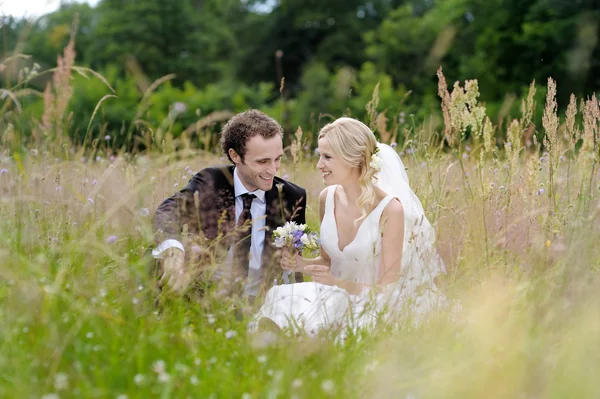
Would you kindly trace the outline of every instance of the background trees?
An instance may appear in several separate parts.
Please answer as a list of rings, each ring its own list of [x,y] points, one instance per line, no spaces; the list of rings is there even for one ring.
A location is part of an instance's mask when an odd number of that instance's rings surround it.
[[[31,54],[30,60],[20,60],[2,76],[4,86],[10,88],[18,79],[17,72],[36,63],[43,69],[56,65],[57,56],[75,32],[77,64],[94,69],[107,77],[119,97],[103,103],[101,116],[93,124],[93,129],[118,132],[134,122],[135,106],[154,81],[172,73],[168,85],[159,85],[152,95],[152,103],[170,107],[175,102],[184,102],[186,110],[177,114],[180,127],[174,130],[175,135],[200,117],[222,108],[236,113],[250,106],[264,109],[285,122],[285,127],[293,133],[299,124],[308,129],[327,122],[323,115],[351,114],[365,118],[365,104],[369,101],[376,84],[380,84],[380,108],[391,121],[411,113],[420,122],[438,110],[436,69],[441,65],[451,84],[455,80],[478,79],[482,101],[486,102],[493,118],[506,116],[506,110],[518,109],[516,102],[501,109],[507,98],[521,95],[533,79],[543,87],[550,76],[557,80],[559,107],[567,106],[569,94],[586,95],[600,88],[600,10],[595,0],[327,0],[102,0],[95,8],[85,4],[63,4],[60,9],[33,22],[2,17],[3,59],[18,53]],[[86,126],[96,103],[111,90],[104,84],[78,77],[74,82],[76,95],[70,106],[74,110],[73,125]],[[169,111],[155,106],[146,110],[144,117],[159,124]],[[28,79],[25,84],[42,91],[46,79]],[[280,91],[282,77],[286,83]]]

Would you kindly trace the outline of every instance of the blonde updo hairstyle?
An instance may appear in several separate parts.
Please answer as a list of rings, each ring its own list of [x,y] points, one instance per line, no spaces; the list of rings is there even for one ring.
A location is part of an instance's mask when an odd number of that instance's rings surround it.
[[[351,166],[358,168],[360,172],[359,179],[359,183],[361,187],[361,194],[357,200],[357,205],[362,211],[362,217],[357,222],[365,218],[372,209],[375,203],[375,192],[374,185],[376,170],[370,166],[371,158],[377,149],[377,141],[374,134],[368,126],[358,120],[346,117],[342,117],[327,125],[322,128],[317,139],[326,138],[334,153]]]

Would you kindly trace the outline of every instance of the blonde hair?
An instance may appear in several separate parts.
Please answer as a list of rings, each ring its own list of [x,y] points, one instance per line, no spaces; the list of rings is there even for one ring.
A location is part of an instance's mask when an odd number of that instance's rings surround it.
[[[317,139],[326,138],[334,153],[339,156],[342,160],[350,165],[359,169],[359,182],[361,189],[361,194],[357,200],[357,204],[362,212],[362,216],[357,221],[364,219],[373,208],[375,201],[375,194],[374,183],[376,171],[370,164],[372,155],[377,151],[377,141],[373,132],[365,124],[358,120],[346,117],[342,117],[327,125],[322,128]]]

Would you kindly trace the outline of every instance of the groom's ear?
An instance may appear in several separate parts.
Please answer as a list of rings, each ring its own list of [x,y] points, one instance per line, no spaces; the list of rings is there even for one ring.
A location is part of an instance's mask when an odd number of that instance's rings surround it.
[[[243,163],[241,158],[240,156],[234,149],[230,148],[228,151],[228,154],[231,159],[236,165],[242,163]]]

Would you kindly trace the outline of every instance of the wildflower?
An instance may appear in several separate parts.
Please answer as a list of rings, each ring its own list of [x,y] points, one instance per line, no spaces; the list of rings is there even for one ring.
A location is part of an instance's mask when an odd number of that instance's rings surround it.
[[[61,186],[57,186],[56,189],[57,192],[59,192],[63,189],[62,188]]]
[[[3,175],[8,173],[8,169],[4,168],[3,167],[0,171],[0,175]]]
[[[139,284],[141,285],[138,285],[138,291],[142,291],[144,289],[143,285]]]
[[[139,303],[139,299],[135,297],[133,297],[132,302],[135,306],[136,305]]]
[[[194,359],[194,363],[197,367],[198,366],[201,364],[201,359],[197,358]]]
[[[140,385],[142,385],[145,379],[145,377],[141,374],[136,374],[134,378],[134,383],[139,386]]]
[[[300,379],[294,379],[291,384],[292,388],[294,388],[296,389],[301,387],[303,383],[304,382]]]
[[[117,396],[117,399],[128,399],[128,396],[124,394],[121,394]]]
[[[94,204],[94,200],[91,198],[87,198],[88,202],[90,202],[93,206]]]
[[[51,393],[49,394],[45,395],[40,399],[60,399],[59,395],[55,393]]]
[[[169,382],[170,378],[170,375],[167,373],[160,373],[158,377],[158,381],[162,383],[166,383]]]
[[[193,253],[200,254],[203,252],[202,248],[200,246],[196,245],[192,245],[191,249]]]
[[[209,324],[214,324],[216,319],[215,319],[214,315],[210,314],[207,314],[207,320]]]
[[[265,363],[267,360],[267,356],[265,355],[260,355],[257,359],[259,363]]]
[[[196,377],[198,376],[192,375],[190,378],[190,383],[195,386],[198,385],[199,381],[200,380]]]
[[[389,145],[393,148],[396,148],[398,144],[395,142],[393,142]]]
[[[150,212],[149,208],[141,208],[140,211],[141,216],[144,216],[145,217],[149,215],[150,213]]]
[[[537,195],[540,196],[544,194],[545,190],[542,188],[541,188],[537,191]]]
[[[321,385],[321,390],[322,388],[323,392],[329,395],[331,395],[335,394],[335,385],[333,381],[328,379],[329,380],[324,380]]]
[[[551,243],[550,239],[549,241],[548,239],[545,244],[546,247],[550,247]]]
[[[92,186],[95,186],[97,184],[97,180],[95,178],[92,182]]]
[[[381,170],[381,168],[383,165],[383,161],[377,153],[377,152],[372,155],[371,160],[369,166],[377,171]]]
[[[289,175],[288,174],[284,174],[282,178],[284,179],[282,180],[289,180]]]
[[[158,374],[162,374],[165,373],[165,362],[162,360],[158,360],[154,362],[152,366],[154,372]]]
[[[119,238],[115,235],[110,235],[110,236],[106,238],[105,242],[108,244],[112,244],[116,242],[118,239]]]
[[[242,395],[242,399],[252,399],[252,395],[248,393],[243,393]]]
[[[172,110],[173,110],[175,114],[179,114],[183,113],[187,111],[187,106],[185,103],[178,101],[173,104]]]
[[[55,389],[59,391],[62,390],[66,389],[68,386],[68,376],[64,373],[57,373],[54,378],[54,385]]]
[[[105,141],[109,141],[111,138],[111,136],[110,135],[106,135],[104,138]]]
[[[180,363],[176,363],[174,367],[176,371],[183,374],[187,373],[188,369],[189,368],[185,365]]]
[[[94,335],[93,332],[89,332],[86,334],[86,338],[91,339],[95,336]]]
[[[225,337],[228,339],[230,339],[237,335],[237,332],[232,330],[230,330],[225,333]]]

